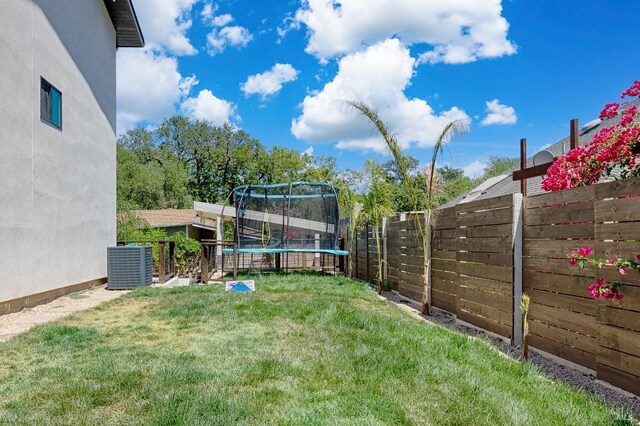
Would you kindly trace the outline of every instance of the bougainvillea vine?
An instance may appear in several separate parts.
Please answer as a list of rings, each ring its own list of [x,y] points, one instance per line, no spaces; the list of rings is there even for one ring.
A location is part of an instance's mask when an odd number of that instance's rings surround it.
[[[621,103],[617,102],[606,104],[600,115],[601,120],[613,118],[620,114],[620,119],[617,124],[603,128],[596,134],[591,142],[573,149],[561,156],[548,168],[546,176],[542,181],[542,188],[546,191],[557,191],[569,189],[577,186],[592,185],[604,178],[612,178],[614,169],[619,171],[619,178],[624,179],[640,175],[640,113],[637,106],[629,106],[629,100]],[[640,97],[640,81],[636,81],[620,95],[623,99],[628,98]]]
[[[585,268],[587,264],[591,264],[599,268],[616,268],[621,275],[626,275],[629,270],[634,270],[640,272],[640,254],[636,255],[636,261],[632,261],[625,259],[597,259],[590,257],[593,251],[592,247],[581,247],[576,251],[572,251],[568,256],[571,265],[577,265],[581,268]],[[614,299],[619,301],[623,299],[624,295],[620,292],[620,288],[623,284],[620,282],[612,282],[608,283],[602,278],[596,278],[595,282],[591,284],[588,288],[589,295],[594,299]]]

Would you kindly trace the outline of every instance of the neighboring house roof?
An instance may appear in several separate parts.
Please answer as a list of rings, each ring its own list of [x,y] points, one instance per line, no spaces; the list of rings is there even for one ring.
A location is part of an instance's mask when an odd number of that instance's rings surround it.
[[[104,3],[116,31],[116,47],[144,47],[145,43],[143,35],[131,0],[104,0]]]
[[[520,192],[520,181],[513,181],[512,174],[515,171],[521,169],[519,165],[504,172],[504,174],[486,181],[481,184],[469,192],[454,198],[444,204],[439,208],[445,208],[454,206],[460,203],[475,200],[487,199],[503,195],[511,194]],[[616,124],[620,121],[621,113],[612,118],[601,121],[597,119],[589,122],[579,130],[579,145],[583,145],[592,141],[594,136],[603,128],[612,126]],[[564,154],[570,150],[570,140],[568,136],[567,137],[543,149],[549,151],[555,156],[559,156]],[[534,195],[546,192],[541,188],[541,182],[544,176],[535,177],[527,179],[527,195]],[[631,106],[636,105],[640,106],[640,98],[620,109],[625,109]],[[533,155],[527,159],[527,167],[533,166]]]
[[[160,210],[136,210],[132,212],[139,218],[146,220],[151,228],[160,228],[178,226],[184,226],[191,225],[199,227],[203,227],[209,229],[215,229],[215,221],[200,215],[195,209],[162,209]]]

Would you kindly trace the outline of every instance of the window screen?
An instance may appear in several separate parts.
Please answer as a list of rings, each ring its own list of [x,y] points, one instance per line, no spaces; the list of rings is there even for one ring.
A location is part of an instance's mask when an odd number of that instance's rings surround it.
[[[61,130],[62,118],[61,120],[62,112],[62,95],[60,91],[45,80],[41,78],[40,99],[41,120]]]

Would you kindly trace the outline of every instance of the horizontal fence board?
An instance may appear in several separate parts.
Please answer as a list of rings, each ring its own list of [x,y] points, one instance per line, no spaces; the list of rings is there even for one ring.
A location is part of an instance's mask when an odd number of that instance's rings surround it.
[[[523,246],[523,256],[545,257],[558,258],[567,258],[567,255],[572,251],[576,251],[580,247],[589,246],[594,247],[594,240],[525,240]]]
[[[508,224],[481,226],[476,226],[458,227],[455,231],[455,237],[477,238],[498,237],[511,237],[513,233],[513,224],[508,223]],[[453,230],[447,230],[448,233]]]
[[[431,263],[431,268],[434,270],[448,271],[452,272],[456,272],[457,267],[457,263],[455,260],[451,259],[448,260],[444,259],[432,258]]]
[[[457,252],[457,260],[462,261],[487,264],[492,265],[509,266],[513,266],[513,256],[510,254],[488,253],[467,252]]]
[[[569,346],[594,355],[595,358],[597,343],[595,337],[591,336],[588,336],[551,325],[535,321],[530,321],[529,326],[531,335],[539,336],[558,343],[559,344],[565,346]]]
[[[536,309],[538,305],[555,307],[566,310],[569,312],[576,312],[588,315],[596,315],[596,305],[592,299],[584,297],[580,297],[562,294],[554,293],[547,291],[532,289],[526,289],[525,293],[530,297],[531,302],[530,309],[532,308]]]
[[[597,368],[597,377],[601,380],[608,382],[618,387],[639,395],[640,395],[640,376],[631,374],[611,367],[602,363],[598,363]]]
[[[593,186],[587,186],[583,187],[579,187],[564,191],[552,192],[530,196],[524,198],[524,208],[529,209],[550,206],[564,205],[564,204],[585,202],[594,200],[595,196],[595,190]]]
[[[529,345],[534,348],[536,348],[548,353],[559,357],[585,367],[594,370],[596,369],[596,354],[582,350],[532,333],[529,337]]]
[[[432,250],[432,258],[437,259],[442,259],[455,260],[456,258],[456,251],[433,250]]]
[[[599,323],[612,325],[637,331],[640,331],[640,314],[637,312],[626,310],[618,307],[610,306],[603,306],[599,300],[598,302],[596,312],[596,318]]]
[[[632,195],[636,195],[640,193],[640,176],[635,178],[627,179],[603,183],[593,186],[595,190],[595,198],[600,200],[608,198],[615,198],[624,197]]]
[[[513,268],[505,266],[481,264],[464,262],[459,262],[457,266],[457,272],[464,275],[507,282],[511,283],[513,279]]]
[[[505,296],[511,297],[513,288],[513,284],[510,282],[501,282],[503,281],[490,280],[474,277],[464,275],[460,275],[457,280],[461,286],[469,287]]]
[[[599,223],[610,221],[636,221],[640,220],[640,213],[638,210],[638,204],[640,201],[636,196],[632,198],[624,198],[605,200],[597,200],[595,203],[595,214]]]
[[[513,202],[513,195],[511,194],[501,196],[485,199],[459,203],[455,208],[456,213],[467,212],[473,212],[478,211],[511,207]]]
[[[458,305],[465,311],[479,315],[508,326],[511,327],[513,323],[513,318],[512,313],[501,310],[466,299],[461,299],[458,301]]]
[[[585,277],[553,274],[548,274],[531,271],[523,271],[523,288],[530,289],[530,288],[583,297],[588,297],[588,292],[587,288],[593,280]]]
[[[632,260],[636,259],[636,255],[640,253],[640,242],[635,242],[627,241],[621,242],[599,241],[596,246],[595,255],[599,258],[623,258]]]
[[[433,289],[442,292],[450,294],[454,296],[456,295],[458,286],[457,282],[444,280],[437,278],[433,277],[431,283]]]
[[[583,269],[571,265],[566,257],[557,259],[525,257],[523,260],[523,268],[527,270],[565,275],[583,276],[593,278],[594,280],[596,268],[589,264]]]
[[[636,222],[595,223],[595,238],[600,241],[605,240],[640,240],[640,211],[638,211]]]
[[[640,358],[640,332],[630,330],[626,330],[622,328],[603,324],[598,325],[597,339],[598,345],[626,353]],[[636,372],[640,375],[640,369]]]
[[[523,235],[525,239],[544,238],[549,238],[553,239],[562,238],[583,238],[594,239],[594,228],[592,223],[578,223],[576,224],[555,224],[533,225],[528,225],[523,227]]]
[[[497,225],[502,224],[508,224],[513,222],[513,213],[511,207],[501,209],[477,212],[474,212],[458,214],[457,219],[457,225],[470,226]]]
[[[512,245],[512,241],[510,237],[494,237],[492,238],[470,238],[457,240],[458,244],[457,246],[459,251],[490,253],[495,253],[511,255],[513,252]]]
[[[467,310],[458,306],[456,313],[457,318],[461,320],[474,325],[485,330],[492,332],[507,338],[512,338],[512,329],[511,327],[492,320],[492,319],[481,316]]]
[[[637,377],[640,370],[640,357],[635,356],[608,348],[601,346],[597,346],[597,359],[598,363],[603,364],[628,373]]]
[[[560,224],[572,222],[594,222],[594,214],[593,205],[590,201],[585,203],[569,204],[568,205],[544,207],[535,209],[525,209],[523,212],[523,222],[525,226],[541,225]]]
[[[538,304],[531,304],[529,310],[529,319],[551,325],[577,333],[592,336],[596,336],[597,332],[596,316],[592,316],[574,312],[559,308]]]
[[[512,298],[502,295],[480,290],[476,288],[460,286],[457,290],[457,297],[458,301],[465,300],[494,308],[495,309],[500,310],[511,314],[513,305]]]

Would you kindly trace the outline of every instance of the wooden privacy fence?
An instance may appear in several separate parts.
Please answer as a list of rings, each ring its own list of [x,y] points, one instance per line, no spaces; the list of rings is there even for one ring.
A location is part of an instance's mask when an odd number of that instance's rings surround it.
[[[524,291],[531,296],[530,315],[530,345],[595,371],[598,378],[640,395],[640,274],[630,270],[624,277],[611,268],[600,269],[589,267],[582,270],[569,265],[566,254],[582,246],[593,247],[596,258],[616,258],[635,259],[640,250],[640,178],[600,184],[561,192],[545,194],[524,198]],[[586,288],[599,276],[608,281],[623,281],[621,291],[626,297],[620,302],[589,299]]]
[[[519,301],[520,287],[514,290],[514,250],[517,221],[514,221],[514,199],[520,200],[519,195],[509,195],[488,200],[474,201],[450,208],[438,210],[434,215],[431,242],[432,253],[431,276],[432,291],[431,298],[433,306],[457,315],[458,319],[519,342],[520,333],[514,333],[514,325],[518,328],[520,315],[514,308],[514,293]],[[422,214],[402,214],[385,221],[383,255],[386,260],[386,271],[385,278],[400,294],[421,301],[424,288],[423,244],[419,229],[424,229],[424,218]],[[369,225],[366,236],[362,228],[356,241],[358,266],[354,272],[355,277],[373,282],[377,265],[377,257],[374,252],[362,253],[367,245],[375,251],[375,244],[371,244],[373,228]],[[368,265],[369,273],[363,270],[362,264]]]
[[[524,197],[517,194],[470,202],[437,211],[431,232],[431,261],[430,274],[432,306],[452,313],[460,320],[504,337],[514,344],[520,344],[522,330],[520,300],[523,291],[531,297],[529,319],[531,347],[587,368],[599,378],[640,395],[640,273],[630,270],[623,276],[610,268],[599,269],[591,267],[583,269],[570,265],[567,258],[569,252],[583,246],[593,246],[596,258],[622,258],[635,260],[640,251],[640,177],[553,193]],[[424,290],[423,247],[417,223],[424,220],[422,215],[401,214],[386,221],[383,234],[384,279],[402,295],[420,301]],[[354,277],[372,282],[376,274],[376,260],[373,230],[371,226],[358,232]],[[591,299],[586,289],[597,277],[625,283],[620,290],[626,296],[621,302]]]

